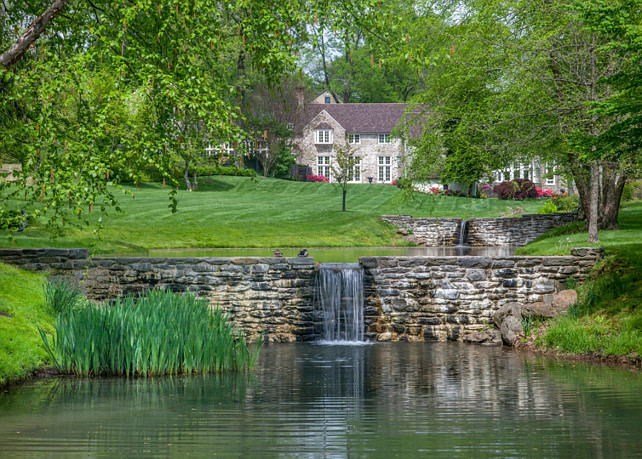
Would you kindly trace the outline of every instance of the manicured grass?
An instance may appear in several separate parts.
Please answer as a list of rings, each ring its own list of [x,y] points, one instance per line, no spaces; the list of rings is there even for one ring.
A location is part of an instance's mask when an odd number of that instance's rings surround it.
[[[202,178],[198,192],[178,191],[179,211],[172,215],[168,208],[168,191],[159,184],[149,183],[138,189],[132,187],[126,188],[134,194],[134,199],[124,195],[119,199],[123,213],[113,212],[105,218],[100,240],[96,241],[93,231],[96,226],[96,213],[92,214],[91,227],[81,230],[68,228],[64,235],[52,241],[43,227],[32,227],[12,238],[6,233],[0,233],[0,247],[92,247],[92,253],[143,252],[147,249],[172,248],[235,247],[327,247],[409,245],[396,234],[396,227],[377,219],[384,214],[411,214],[424,217],[457,217],[462,218],[499,216],[511,206],[525,207],[525,212],[536,212],[543,204],[539,201],[513,202],[494,199],[478,199],[426,196],[421,202],[415,201],[398,205],[398,188],[388,185],[350,184],[347,196],[347,212],[341,212],[341,187],[336,184],[295,182],[266,178],[226,177]]]
[[[43,292],[43,276],[39,274],[28,272],[0,263],[0,312],[11,315],[10,318],[0,314],[0,386],[25,378],[34,370],[49,362],[49,358],[43,345],[38,329],[39,327],[50,332],[53,328],[53,313],[46,305]]]
[[[585,354],[642,356],[642,201],[625,203],[620,212],[620,230],[599,231],[600,243],[595,245],[605,247],[607,256],[594,270],[585,284],[579,287],[579,303],[570,308],[567,314],[548,322],[548,330],[539,344],[566,353]],[[586,243],[587,235],[583,224],[575,223],[552,231],[517,252],[522,254],[567,255],[571,247],[583,247],[592,245]]]

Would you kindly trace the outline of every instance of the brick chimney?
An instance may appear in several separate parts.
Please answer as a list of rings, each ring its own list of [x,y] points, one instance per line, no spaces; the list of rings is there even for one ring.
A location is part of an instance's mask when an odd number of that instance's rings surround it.
[[[296,94],[297,108],[301,110],[304,108],[304,92],[305,88],[302,86],[298,86],[295,88]]]

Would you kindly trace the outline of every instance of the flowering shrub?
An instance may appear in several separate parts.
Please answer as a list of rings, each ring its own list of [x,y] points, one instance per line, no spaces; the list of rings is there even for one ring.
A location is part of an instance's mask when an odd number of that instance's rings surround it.
[[[487,194],[489,193],[491,189],[491,185],[489,184],[478,184],[478,188],[482,193]]]
[[[439,195],[443,193],[443,189],[442,191],[439,187],[432,187],[431,186],[430,191],[433,195]]]
[[[522,200],[526,198],[537,198],[537,192],[533,183],[533,182],[527,179],[514,179],[509,181],[505,181],[497,185],[493,188],[493,192],[502,200],[506,200],[510,199],[515,200]]]
[[[537,197],[543,197],[548,198],[553,196],[553,191],[551,190],[545,190],[537,187],[535,188],[537,195]]]
[[[308,175],[307,177],[307,181],[312,182],[324,182],[328,183],[329,181],[329,179],[322,175]]]

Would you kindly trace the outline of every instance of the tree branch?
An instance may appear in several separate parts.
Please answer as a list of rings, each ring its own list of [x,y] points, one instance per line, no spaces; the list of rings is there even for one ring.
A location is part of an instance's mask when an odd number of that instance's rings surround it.
[[[0,65],[6,68],[20,60],[29,48],[39,37],[45,30],[47,26],[60,11],[65,7],[69,0],[54,0],[47,10],[30,25],[23,34],[19,37],[11,48],[0,55]]]

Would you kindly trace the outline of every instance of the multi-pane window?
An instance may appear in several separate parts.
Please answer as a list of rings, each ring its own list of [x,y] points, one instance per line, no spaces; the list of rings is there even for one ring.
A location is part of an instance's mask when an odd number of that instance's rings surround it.
[[[330,104],[331,102],[331,98],[329,96],[325,96],[325,104]]]
[[[315,143],[320,144],[331,144],[333,141],[333,131],[330,129],[322,129],[320,130],[316,130],[315,133]]]
[[[317,174],[326,177],[329,181],[330,179],[330,156],[318,156],[317,163]]]
[[[387,144],[391,143],[391,135],[389,134],[379,134],[378,137],[378,143],[381,144]]]
[[[349,168],[348,174],[350,183],[351,182],[361,182],[361,158],[357,156],[353,156],[353,166]]]
[[[360,134],[348,134],[348,143],[353,144],[360,144]]]
[[[547,177],[546,176],[545,183],[547,185],[555,185],[554,168],[555,167],[551,164],[546,164],[546,168],[545,172]]]
[[[391,156],[378,156],[378,182],[391,182]]]
[[[531,170],[530,165],[529,163],[526,163],[522,164],[522,178],[531,180]]]

